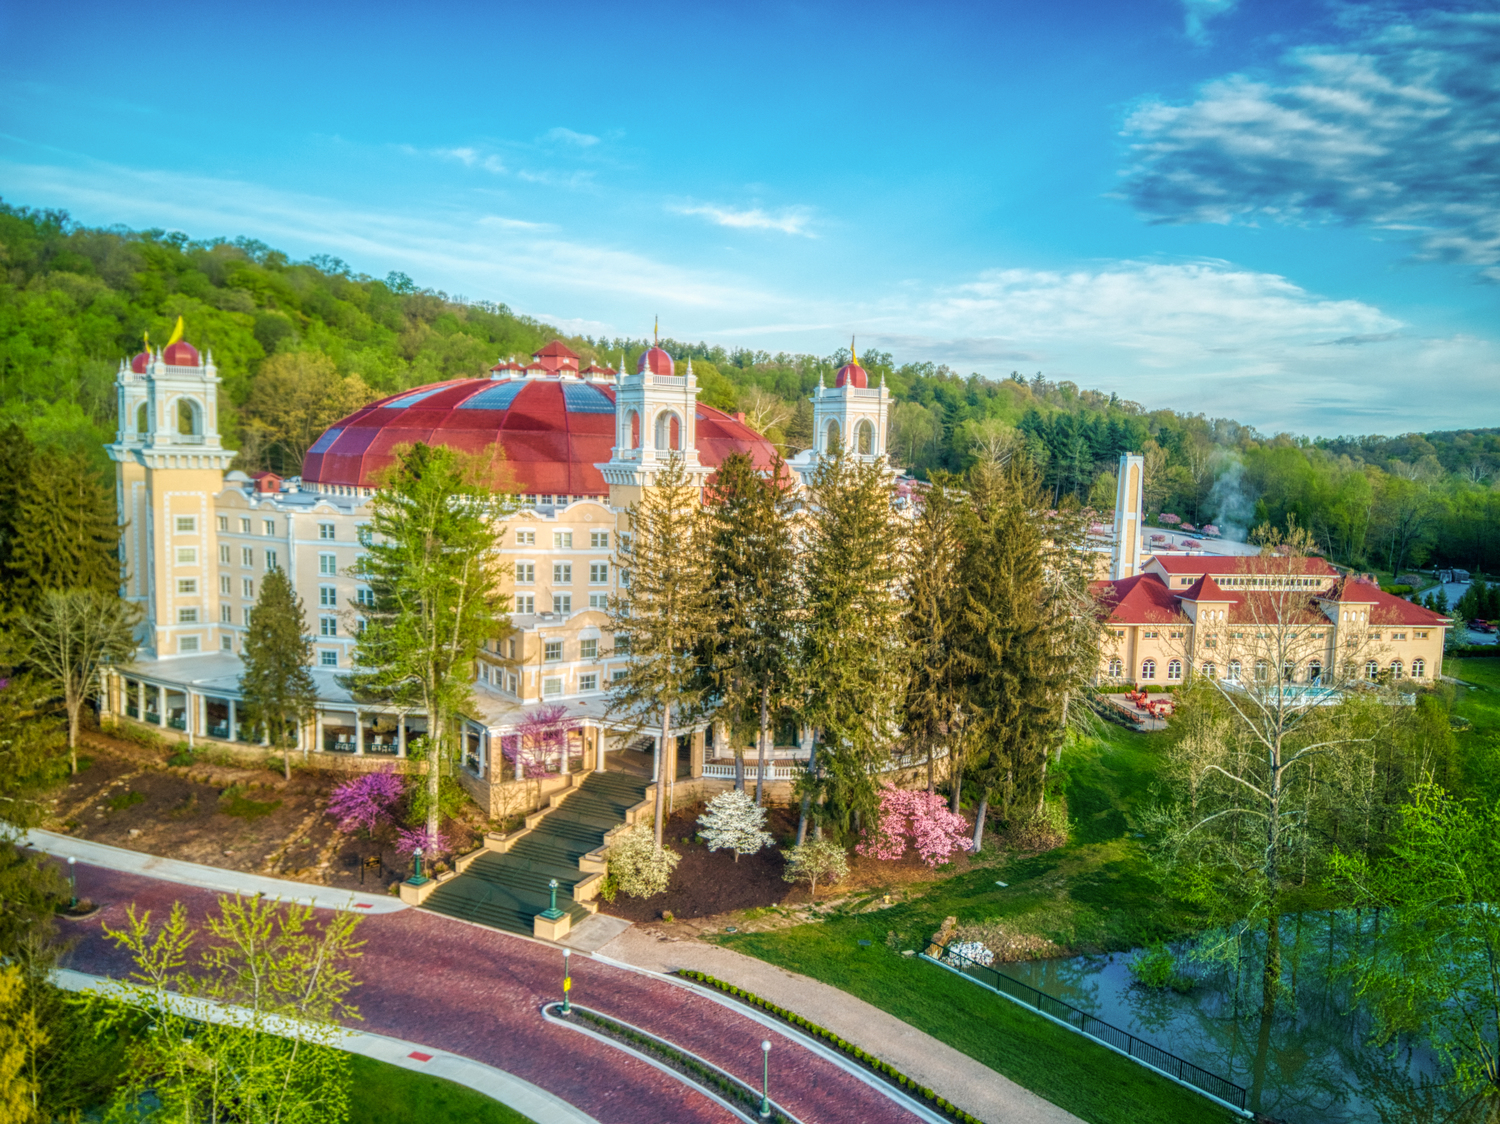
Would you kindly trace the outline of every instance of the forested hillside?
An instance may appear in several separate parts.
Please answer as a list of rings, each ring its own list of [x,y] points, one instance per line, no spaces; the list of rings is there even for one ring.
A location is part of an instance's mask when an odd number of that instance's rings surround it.
[[[571,337],[502,305],[451,298],[393,272],[383,280],[355,274],[341,261],[323,255],[301,263],[253,239],[193,241],[181,233],[82,228],[61,213],[0,206],[0,421],[17,420],[38,444],[72,447],[106,467],[101,448],[115,433],[113,382],[119,359],[140,350],[143,332],[162,344],[177,315],[186,318],[192,343],[213,350],[228,401],[221,423],[227,445],[242,449],[242,466],[295,473],[307,446],[325,424],[378,395],[441,379],[481,373],[502,356],[523,356],[559,336],[587,359],[633,363],[648,340]],[[993,380],[871,351],[858,356],[875,381],[884,376],[896,397],[890,444],[898,462],[920,475],[967,466],[978,448],[1024,447],[1040,466],[1059,504],[1071,497],[1106,510],[1114,503],[1113,467],[1121,451],[1145,452],[1148,508],[1232,532],[1295,515],[1337,561],[1393,571],[1436,562],[1492,572],[1500,561],[1500,429],[1324,439],[1266,436],[1236,422],[1143,407],[1110,394],[1036,376]],[[824,358],[666,341],[662,343],[679,361],[692,357],[707,403],[746,413],[751,423],[791,450],[811,441],[810,390],[849,358],[847,349]]]

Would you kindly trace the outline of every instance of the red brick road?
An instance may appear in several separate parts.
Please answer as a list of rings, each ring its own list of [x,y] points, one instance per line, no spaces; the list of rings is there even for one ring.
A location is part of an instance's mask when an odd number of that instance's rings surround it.
[[[544,1022],[538,1011],[544,1002],[562,997],[560,950],[420,910],[365,916],[358,933],[367,942],[355,970],[363,985],[353,994],[364,1020],[357,1028],[431,1046],[498,1067],[551,1092],[607,1124],[727,1124],[735,1119],[722,1107],[653,1068],[590,1038]],[[772,1040],[772,1089],[779,1102],[809,1124],[915,1124],[917,1117],[831,1063],[755,1022],[683,988],[576,955],[573,959],[573,999],[683,1046],[752,1084],[760,1084],[761,1039]],[[99,976],[124,976],[130,959],[103,936],[101,924],[121,927],[128,903],[164,919],[174,901],[181,901],[195,920],[206,914],[217,898],[211,891],[78,864],[80,890],[106,905],[96,919],[79,925],[79,940],[64,966]]]

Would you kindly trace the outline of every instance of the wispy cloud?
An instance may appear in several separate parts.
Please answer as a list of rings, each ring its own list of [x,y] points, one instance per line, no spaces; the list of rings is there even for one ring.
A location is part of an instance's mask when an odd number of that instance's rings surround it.
[[[771,212],[759,207],[736,208],[711,204],[675,203],[667,207],[673,213],[704,217],[717,225],[731,228],[775,230],[786,234],[811,238],[816,237],[808,228],[812,218],[811,209],[804,207],[790,207]]]
[[[1415,241],[1420,258],[1473,264],[1489,279],[1500,281],[1500,12],[1439,12],[1365,33],[1342,49],[1300,48],[1287,54],[1274,81],[1231,75],[1204,85],[1197,99],[1182,106],[1153,101],[1138,107],[1125,124],[1135,148],[1122,191],[1142,213],[1162,222],[1334,222],[1388,230]]]
[[[504,174],[507,169],[500,157],[492,153],[484,153],[472,147],[455,147],[428,150],[433,155],[443,159],[457,161],[467,167],[477,167],[495,174]]]
[[[1209,21],[1226,14],[1236,7],[1238,0],[1182,0],[1185,24],[1185,33],[1189,39],[1200,45],[1206,45],[1210,40],[1207,26]]]
[[[593,135],[578,132],[559,126],[551,129],[544,135],[547,139],[585,148],[600,144],[600,138]]]

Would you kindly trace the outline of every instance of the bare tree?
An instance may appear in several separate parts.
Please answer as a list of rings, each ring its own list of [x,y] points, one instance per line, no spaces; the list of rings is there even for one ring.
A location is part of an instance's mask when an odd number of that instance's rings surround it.
[[[753,386],[739,397],[738,405],[745,415],[746,424],[759,433],[763,434],[773,427],[782,427],[793,417],[793,408],[774,394],[758,386]]]

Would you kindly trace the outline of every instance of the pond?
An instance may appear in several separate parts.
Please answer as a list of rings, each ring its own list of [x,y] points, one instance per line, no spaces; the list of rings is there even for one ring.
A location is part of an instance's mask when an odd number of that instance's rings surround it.
[[[1425,1042],[1403,1040],[1385,1049],[1370,1046],[1371,1018],[1355,1005],[1348,980],[1339,974],[1350,948],[1375,937],[1379,918],[1347,912],[1289,915],[1283,921],[1283,994],[1273,1018],[1262,1019],[1260,1007],[1264,934],[1247,935],[1237,943],[1217,933],[1171,947],[1183,989],[1142,987],[1129,970],[1144,951],[994,965],[995,969],[1247,1089],[1249,1109],[1288,1124],[1387,1124],[1449,1120],[1456,1105],[1441,1084],[1441,1061]]]

